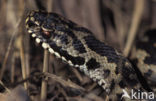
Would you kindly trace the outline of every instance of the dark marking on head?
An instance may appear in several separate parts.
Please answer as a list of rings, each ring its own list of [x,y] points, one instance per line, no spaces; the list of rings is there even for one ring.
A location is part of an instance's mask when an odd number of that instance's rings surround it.
[[[100,65],[95,59],[91,58],[86,64],[86,65],[88,69],[88,70],[93,69],[93,70],[100,67]]]
[[[72,38],[73,39],[77,39],[77,38],[71,29],[67,29],[64,27],[65,28],[61,28],[58,30],[64,32],[64,34],[66,34]]]
[[[57,31],[63,31],[63,33],[66,29],[67,30],[64,25],[56,25],[58,26],[54,26]]]
[[[114,64],[114,61],[117,65],[119,57],[116,53],[114,49],[114,48],[111,47],[98,40],[93,36],[89,35],[91,36],[88,36],[84,37],[85,40],[88,47],[93,51],[102,56],[106,56],[108,61],[109,62],[113,62]]]
[[[60,38],[61,42],[65,44],[66,46],[69,42],[67,35],[61,35]]]

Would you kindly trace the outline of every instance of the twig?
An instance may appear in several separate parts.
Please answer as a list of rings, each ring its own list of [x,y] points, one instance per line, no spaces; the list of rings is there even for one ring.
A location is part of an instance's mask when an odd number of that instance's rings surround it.
[[[56,76],[57,75],[51,74],[46,72],[46,73],[43,74],[45,75],[43,76],[48,77],[57,82],[58,82],[65,87],[69,87],[82,90],[83,91],[85,91],[85,89],[78,85],[68,80],[69,81],[64,80],[60,77]]]
[[[11,83],[15,82],[14,81],[15,69],[15,54],[14,52],[12,58],[11,62],[12,66],[11,64],[11,78],[10,76],[11,80]]]
[[[75,74],[77,78],[78,78],[80,82],[83,82],[83,79],[80,73],[74,68],[72,68],[72,70]]]
[[[44,60],[43,69],[43,73],[48,72],[49,62],[49,54],[48,50],[44,50]],[[41,101],[46,101],[47,91],[47,82],[44,80],[42,80],[41,93]]]
[[[125,56],[128,56],[130,50],[133,42],[135,38],[137,30],[139,26],[143,12],[144,6],[144,2],[146,1],[142,0],[135,0],[135,6],[133,14],[132,21],[128,35],[128,37],[125,47],[124,52],[123,52]]]
[[[22,68],[22,75],[23,79],[26,79],[27,78],[27,74],[26,71],[27,73],[26,66],[25,59],[25,55],[24,52],[25,54],[23,47],[23,46],[22,42],[23,44],[22,39],[23,39],[21,34],[20,39],[20,55]],[[24,84],[25,89],[29,88],[28,87],[28,83],[26,81]]]
[[[10,93],[11,91],[5,86],[1,80],[0,79],[0,84],[4,87],[7,92]]]
[[[23,34],[24,30],[23,32],[24,23],[24,19],[26,14],[26,9],[23,9],[23,11],[22,20],[23,20],[21,25],[20,28],[19,33],[21,33],[19,39],[18,40],[20,44],[19,43],[20,54],[21,64],[22,74],[22,78],[25,79],[27,78],[29,73],[28,72],[28,68],[26,66],[25,50],[23,49],[25,49],[24,46],[24,41],[23,43],[24,38]],[[24,85],[25,89],[28,90],[28,82],[25,82]],[[25,8],[25,5],[24,6]]]
[[[49,52],[46,50],[44,50],[44,60],[43,69],[43,73],[46,72],[48,72],[49,64]],[[41,101],[46,101],[47,91],[47,82],[44,80],[42,80],[41,93]],[[48,9],[47,10],[48,12],[51,11],[52,5],[52,0],[48,0],[47,4],[48,8],[47,6]]]
[[[52,10],[53,0],[46,0],[48,1],[47,4],[47,10],[48,12],[52,12]]]
[[[4,58],[1,71],[0,74],[0,81],[3,77],[3,75],[5,71],[6,65],[10,51],[13,45],[14,39],[18,30],[19,24],[20,26],[21,19],[19,19],[16,24],[15,27],[14,31],[11,38],[8,46],[7,51]]]

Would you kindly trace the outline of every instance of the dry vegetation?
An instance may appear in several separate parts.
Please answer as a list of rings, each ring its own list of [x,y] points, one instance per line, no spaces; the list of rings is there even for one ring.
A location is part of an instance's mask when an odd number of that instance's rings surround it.
[[[84,26],[91,30],[99,40],[106,41],[107,43],[123,52],[127,57],[134,42],[135,42],[136,36],[140,36],[147,30],[156,28],[156,0],[0,0],[0,66],[0,101],[37,101],[41,100],[52,101],[103,101],[103,99],[108,99],[104,92],[101,88],[94,83],[87,77],[80,72],[66,64],[63,63],[58,59],[51,55],[46,51],[41,48],[36,46],[34,40],[31,38],[29,36],[25,29],[24,22],[27,13],[31,10],[44,10],[50,12],[55,12],[60,14],[83,26]]]

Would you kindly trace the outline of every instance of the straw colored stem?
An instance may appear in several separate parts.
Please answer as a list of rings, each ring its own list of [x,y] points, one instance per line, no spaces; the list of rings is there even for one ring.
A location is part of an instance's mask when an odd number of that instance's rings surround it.
[[[144,2],[146,1],[142,0],[136,0],[135,2],[135,6],[132,19],[132,22],[130,26],[130,30],[129,31],[127,40],[124,51],[124,55],[127,57],[129,53],[132,46],[132,44],[135,38],[137,31],[138,28],[140,23],[143,11],[144,7]]]

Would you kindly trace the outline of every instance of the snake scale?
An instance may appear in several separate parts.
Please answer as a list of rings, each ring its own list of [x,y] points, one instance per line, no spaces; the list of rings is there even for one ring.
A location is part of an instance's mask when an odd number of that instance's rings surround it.
[[[77,68],[94,81],[98,83],[99,86],[101,86],[109,97],[109,101],[113,101],[130,100],[131,90],[131,89],[136,90],[146,91],[139,81],[135,70],[132,66],[130,62],[116,50],[108,45],[98,40],[94,37],[92,32],[85,28],[67,19],[66,18],[55,13],[49,13],[41,11],[31,11],[28,15],[26,19],[26,28],[33,38],[35,38],[36,42],[41,44],[43,48],[49,50],[49,52],[53,54],[57,57],[61,59],[70,65]]]

